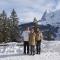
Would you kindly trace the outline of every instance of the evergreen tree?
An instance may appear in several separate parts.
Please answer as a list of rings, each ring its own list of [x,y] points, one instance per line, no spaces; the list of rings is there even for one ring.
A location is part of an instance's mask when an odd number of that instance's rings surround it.
[[[2,32],[3,30],[3,26],[2,15],[0,13],[0,42],[4,41],[3,40],[3,36]]]
[[[10,26],[11,24],[11,37],[12,41],[17,41],[17,40],[19,36],[19,29],[18,22],[18,18],[16,13],[14,9],[13,10],[10,17],[11,22]]]
[[[36,17],[35,17],[33,22],[34,24],[34,31],[36,32],[38,25],[38,23]]]
[[[3,37],[2,41],[5,42],[7,39],[7,16],[4,10],[3,11],[1,15],[2,25],[2,33]]]
[[[12,41],[11,40],[11,29],[10,24],[10,20],[11,19],[7,18],[7,21],[6,25],[7,23],[6,28],[7,33],[5,34],[7,34],[7,38],[6,42]]]

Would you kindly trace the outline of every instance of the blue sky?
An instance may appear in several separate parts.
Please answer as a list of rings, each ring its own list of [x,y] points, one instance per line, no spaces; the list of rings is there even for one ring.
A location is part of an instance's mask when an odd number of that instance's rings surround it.
[[[15,9],[19,18],[20,22],[28,22],[33,21],[34,16],[35,17],[39,20],[41,17],[44,11],[47,10],[49,12],[53,11],[58,10],[60,9],[60,0],[0,0],[0,12],[2,12],[2,10],[5,10],[8,15],[9,16],[10,16],[10,12],[11,12],[13,8]]]

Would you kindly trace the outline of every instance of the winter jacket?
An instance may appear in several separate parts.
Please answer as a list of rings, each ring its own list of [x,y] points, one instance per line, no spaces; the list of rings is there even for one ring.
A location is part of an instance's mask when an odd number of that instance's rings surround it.
[[[35,45],[36,44],[35,40],[36,34],[34,33],[30,33],[29,37],[29,41],[30,45]]]
[[[42,40],[43,38],[42,32],[37,32],[36,35],[36,41]]]
[[[22,36],[24,40],[25,41],[29,41],[29,37],[30,31],[23,31]]]

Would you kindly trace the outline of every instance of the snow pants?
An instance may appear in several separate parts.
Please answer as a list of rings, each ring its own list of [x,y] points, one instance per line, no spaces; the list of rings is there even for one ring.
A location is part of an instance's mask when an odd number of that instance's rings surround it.
[[[31,55],[35,55],[35,46],[33,45],[31,45]]]
[[[29,53],[29,42],[28,41],[24,41],[24,54],[26,54],[26,50],[28,55]]]
[[[38,52],[35,53],[40,54],[41,50],[41,40],[37,41],[36,47],[36,51]]]

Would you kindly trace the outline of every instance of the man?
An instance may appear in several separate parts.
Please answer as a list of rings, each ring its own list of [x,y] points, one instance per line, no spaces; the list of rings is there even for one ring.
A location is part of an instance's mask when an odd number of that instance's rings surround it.
[[[36,46],[37,54],[40,54],[41,48],[41,41],[43,38],[42,32],[38,29],[40,28],[37,28],[36,37]]]
[[[26,50],[28,55],[29,53],[29,36],[30,30],[29,32],[29,27],[26,27],[25,32],[24,30],[22,34],[24,41],[24,54],[26,54]]]
[[[32,29],[29,36],[29,41],[31,48],[31,55],[35,55],[35,39],[36,33],[35,35],[34,29]]]

